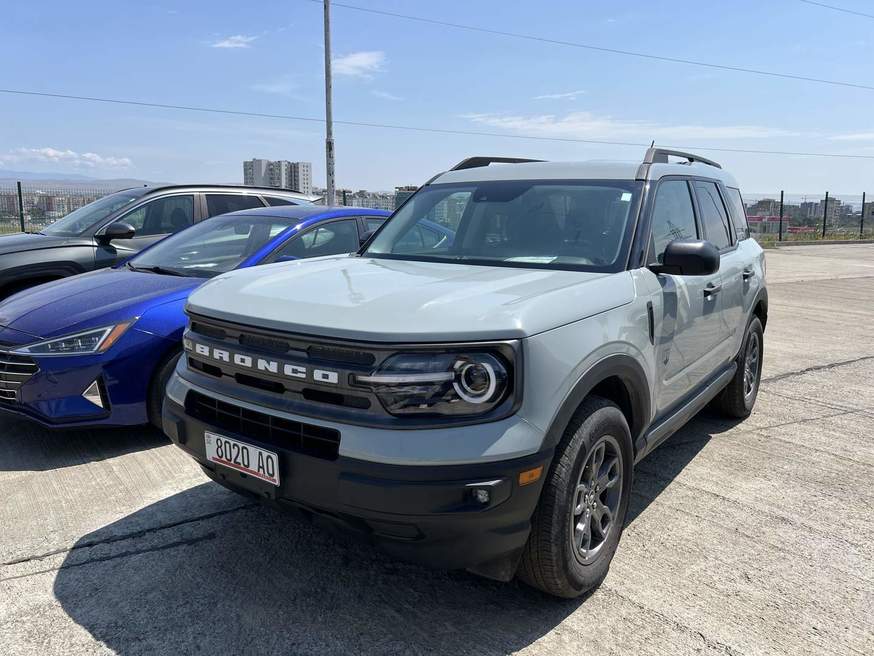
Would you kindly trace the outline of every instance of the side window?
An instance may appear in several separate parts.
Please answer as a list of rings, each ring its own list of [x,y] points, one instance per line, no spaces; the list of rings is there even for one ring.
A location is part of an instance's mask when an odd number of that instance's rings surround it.
[[[685,180],[666,180],[659,184],[654,204],[652,223],[652,238],[649,262],[662,263],[665,249],[670,242],[676,239],[697,239],[697,233],[693,203],[688,185]]]
[[[263,207],[262,203],[257,196],[238,194],[206,194],[208,218],[210,217],[235,211]]]
[[[269,206],[279,206],[296,205],[298,204],[287,198],[278,197],[264,196],[264,200],[268,203]]]
[[[710,241],[717,249],[722,250],[731,246],[731,234],[728,224],[728,217],[716,184],[711,182],[693,181],[701,212],[701,216],[704,238]]]
[[[299,259],[347,253],[358,251],[360,244],[356,220],[352,219],[331,222],[311,229],[290,241],[278,251],[274,259],[291,258]]]
[[[154,200],[143,205],[120,218],[120,220],[130,224],[136,231],[136,237],[142,237],[169,234],[177,232],[193,224],[193,195],[175,195]]]
[[[366,218],[366,225],[368,231],[374,231],[380,228],[385,221],[385,219],[373,218]]]
[[[735,188],[727,188],[727,201],[731,212],[732,220],[738,240],[749,238],[749,228],[745,212],[745,208],[741,194],[739,190]]]

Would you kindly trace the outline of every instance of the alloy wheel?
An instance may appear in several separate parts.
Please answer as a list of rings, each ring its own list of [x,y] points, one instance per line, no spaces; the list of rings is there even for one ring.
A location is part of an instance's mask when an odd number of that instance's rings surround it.
[[[623,476],[623,465],[621,452],[618,442],[614,437],[608,435],[600,438],[590,451],[575,487],[571,511],[571,527],[570,536],[573,552],[578,561],[588,565],[596,559],[614,528],[622,494]]]

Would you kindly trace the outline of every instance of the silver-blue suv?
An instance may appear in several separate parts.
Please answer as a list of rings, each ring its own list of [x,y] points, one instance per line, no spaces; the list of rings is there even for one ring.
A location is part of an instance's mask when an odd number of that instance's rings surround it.
[[[232,489],[297,510],[319,524],[351,531],[397,556],[443,568],[464,568],[502,581],[516,577],[551,594],[572,598],[600,584],[618,545],[629,502],[634,465],[710,402],[729,417],[744,418],[751,412],[759,386],[767,311],[763,250],[749,235],[738,185],[719,165],[696,155],[653,148],[641,163],[553,163],[501,158],[471,158],[426,183],[356,253],[241,270],[215,278],[190,296],[184,357],[168,385],[163,420],[165,431],[212,479]]]

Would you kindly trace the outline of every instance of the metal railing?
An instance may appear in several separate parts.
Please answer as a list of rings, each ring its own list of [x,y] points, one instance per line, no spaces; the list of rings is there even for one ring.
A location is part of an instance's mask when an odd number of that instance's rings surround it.
[[[784,191],[771,194],[749,194],[744,197],[748,221],[753,236],[762,243],[830,241],[846,241],[874,239],[874,194],[864,192],[858,195],[834,195],[829,192],[821,194],[790,194]]]
[[[81,207],[121,188],[118,184],[48,182],[32,181],[0,181],[0,233],[36,232],[69,213]]]

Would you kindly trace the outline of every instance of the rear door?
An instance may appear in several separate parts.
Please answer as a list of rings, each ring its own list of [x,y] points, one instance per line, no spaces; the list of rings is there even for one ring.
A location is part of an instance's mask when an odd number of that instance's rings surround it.
[[[738,336],[744,330],[743,319],[743,255],[739,251],[734,228],[730,219],[724,196],[724,188],[714,181],[696,180],[693,184],[701,213],[705,239],[711,241],[720,251],[720,271],[722,288],[719,293],[719,308],[725,339],[718,354],[726,361],[734,357],[739,347]]]
[[[662,414],[691,391],[703,384],[718,369],[720,362],[720,343],[726,338],[719,293],[722,278],[718,272],[708,276],[690,276],[663,274],[656,276],[660,287],[662,315],[655,338],[656,358],[659,374],[658,388],[656,401],[658,414]],[[664,178],[658,182],[653,203],[648,264],[662,264],[666,246],[675,239],[702,239],[703,232],[698,218],[690,182],[680,178]]]

